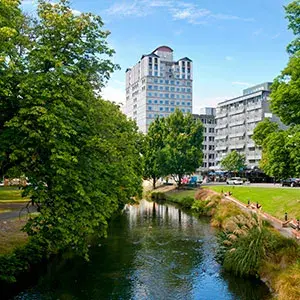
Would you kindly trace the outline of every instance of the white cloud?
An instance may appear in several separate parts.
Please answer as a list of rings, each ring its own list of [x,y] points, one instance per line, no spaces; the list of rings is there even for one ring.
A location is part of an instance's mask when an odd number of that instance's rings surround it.
[[[234,96],[232,95],[230,96],[217,96],[204,98],[198,97],[197,96],[194,98],[193,105],[193,113],[198,114],[199,114],[201,108],[206,107],[216,107],[218,103],[219,103],[228,99],[234,98]]]
[[[214,13],[207,9],[201,7],[197,4],[182,1],[170,0],[130,0],[132,1],[120,2],[115,3],[104,11],[107,15],[116,16],[120,16],[124,17],[128,16],[143,17],[154,13],[156,9],[165,9],[171,15],[174,20],[184,20],[192,24],[204,24],[213,19],[218,20],[231,20],[244,21],[246,22],[255,21],[251,18],[245,18],[238,16],[230,15],[219,13]]]
[[[231,85],[235,85],[250,86],[254,84],[246,82],[235,81],[231,83],[233,84]]]
[[[252,33],[254,36],[258,36],[262,34],[263,30],[264,29],[260,28],[259,29],[255,31]]]
[[[82,12],[74,9],[72,9],[72,13],[76,16],[79,16],[81,13]]]
[[[227,56],[226,55],[225,60],[230,61],[234,60],[235,59],[231,56]]]
[[[100,93],[103,99],[108,100],[112,102],[114,102],[118,104],[125,104],[125,91],[124,87],[119,87],[107,86]]]

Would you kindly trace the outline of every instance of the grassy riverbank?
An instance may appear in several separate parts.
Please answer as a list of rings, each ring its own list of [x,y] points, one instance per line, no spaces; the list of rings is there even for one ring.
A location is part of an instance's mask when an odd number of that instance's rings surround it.
[[[275,217],[279,219],[284,220],[284,215],[286,211],[289,218],[293,218],[295,219],[300,218],[300,189],[280,188],[272,188],[237,186],[231,186],[225,185],[223,186],[215,186],[203,187],[215,191],[219,193],[224,192],[231,192],[233,197],[242,202],[246,204],[248,203],[248,199],[252,204],[257,202],[262,205],[262,209],[266,212]]]
[[[0,187],[0,203],[8,203],[21,202],[25,202],[29,201],[29,198],[23,198],[21,195],[21,190],[17,187]]]
[[[172,191],[160,196],[160,197],[182,205],[201,215],[206,215],[211,216],[211,224],[216,227],[220,228],[219,245],[216,255],[218,261],[222,264],[224,269],[241,276],[258,276],[269,286],[277,300],[289,300],[300,299],[300,249],[299,245],[295,240],[286,238],[281,235],[256,215],[243,211],[230,201],[221,198],[221,196],[207,189],[200,189],[197,191]]]

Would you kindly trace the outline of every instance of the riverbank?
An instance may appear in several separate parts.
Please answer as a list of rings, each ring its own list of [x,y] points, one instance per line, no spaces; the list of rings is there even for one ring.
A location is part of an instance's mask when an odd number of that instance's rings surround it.
[[[253,214],[242,210],[230,200],[223,197],[215,191],[200,189],[196,191],[171,191],[165,194],[165,198],[169,201],[176,203],[190,209],[200,215],[207,215],[211,217],[211,224],[216,227],[220,228],[222,232],[217,253],[220,262],[225,269],[241,276],[257,276],[267,284],[275,296],[279,299],[292,300],[300,298],[300,248],[296,241],[282,236],[267,223],[262,220],[257,214]]]

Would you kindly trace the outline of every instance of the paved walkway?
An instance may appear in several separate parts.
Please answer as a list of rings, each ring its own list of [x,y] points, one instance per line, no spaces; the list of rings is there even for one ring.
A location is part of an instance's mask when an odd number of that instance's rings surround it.
[[[230,201],[235,203],[237,205],[243,210],[245,211],[259,214],[262,218],[266,220],[277,230],[284,236],[290,238],[295,238],[299,240],[300,238],[300,232],[298,235],[296,230],[290,227],[282,227],[283,222],[280,220],[264,212],[257,209],[253,209],[248,207],[248,206],[234,198],[229,196],[222,196],[226,199]]]
[[[36,211],[36,208],[32,206],[29,207],[29,212],[26,208],[27,202],[26,203],[22,202],[18,203],[0,203],[0,209],[6,210],[10,210],[9,211],[1,213],[0,214],[0,221],[3,221],[15,218],[18,218],[19,216],[23,216]]]

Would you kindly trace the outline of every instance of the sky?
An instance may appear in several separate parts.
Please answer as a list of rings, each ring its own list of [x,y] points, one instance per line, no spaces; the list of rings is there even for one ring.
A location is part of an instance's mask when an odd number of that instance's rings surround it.
[[[119,103],[125,103],[125,70],[138,62],[143,54],[151,53],[157,46],[166,45],[174,49],[174,60],[187,56],[193,61],[193,113],[199,113],[200,107],[215,106],[220,102],[241,95],[243,89],[256,84],[273,80],[287,64],[288,58],[286,51],[287,44],[294,38],[291,32],[287,28],[288,24],[283,6],[292,1],[285,0],[253,0],[249,1],[235,0],[189,0],[185,1],[161,0],[71,0],[71,6],[75,13],[84,12],[91,12],[101,16],[105,24],[104,29],[109,30],[111,34],[108,39],[109,44],[116,52],[113,58],[114,62],[120,65],[121,70],[114,73],[102,93],[103,98]],[[35,0],[24,0],[22,5],[23,11],[34,12]]]

